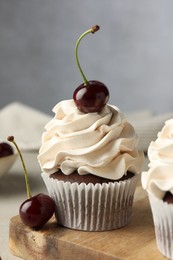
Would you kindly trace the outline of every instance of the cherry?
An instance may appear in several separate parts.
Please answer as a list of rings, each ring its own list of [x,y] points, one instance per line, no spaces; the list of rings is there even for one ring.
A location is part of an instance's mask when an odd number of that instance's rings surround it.
[[[28,199],[24,201],[21,205],[19,209],[19,214],[21,219],[24,224],[32,228],[39,228],[45,224],[53,215],[55,211],[55,203],[51,197],[45,194],[41,194],[41,193],[34,196],[31,196],[30,190],[30,186],[29,184],[27,171],[24,162],[22,155],[15,141],[13,136],[8,136],[8,141],[12,142],[15,146],[18,152],[23,166],[27,193]]]
[[[75,102],[76,105],[81,112],[86,113],[91,112],[89,113],[96,112],[101,112],[101,111],[106,104],[109,98],[109,92],[106,86],[101,82],[92,80],[92,81],[87,82],[87,84],[82,84],[74,91],[73,98]]]
[[[78,38],[75,49],[76,59],[77,65],[83,78],[84,82],[80,86],[76,88],[73,94],[73,98],[75,103],[77,107],[81,112],[86,113],[101,112],[101,111],[109,100],[109,92],[106,86],[106,85],[101,82],[94,80],[88,81],[85,76],[81,68],[78,58],[78,48],[79,44],[83,37],[90,33],[94,33],[99,30],[100,27],[97,24],[90,29],[85,32]]]
[[[22,203],[19,210],[20,214],[20,217],[23,223],[28,226],[34,228],[38,228],[44,225],[52,216],[55,210],[55,204],[54,202],[48,195],[40,193],[28,199]]]
[[[13,147],[12,149],[11,145],[6,142],[2,142],[1,144],[0,142],[0,157],[5,157],[13,154],[14,152],[13,151]]]

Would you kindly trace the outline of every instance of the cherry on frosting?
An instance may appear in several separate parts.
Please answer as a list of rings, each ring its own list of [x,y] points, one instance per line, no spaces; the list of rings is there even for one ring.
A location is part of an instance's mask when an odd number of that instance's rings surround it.
[[[101,111],[106,104],[109,98],[109,92],[106,86],[101,82],[94,80],[87,82],[87,84],[82,84],[78,87],[77,87],[75,91],[74,90],[73,98],[77,107],[80,111],[84,113],[101,112]]]
[[[78,58],[78,47],[80,42],[83,37],[90,33],[94,33],[99,30],[100,27],[97,24],[90,29],[85,32],[78,38],[75,49],[76,57],[76,62],[84,81],[81,85],[76,88],[73,94],[73,98],[75,103],[77,107],[81,112],[86,113],[101,112],[101,111],[109,100],[109,93],[108,89],[105,84],[99,81],[93,80],[88,81],[85,76],[81,68]]]

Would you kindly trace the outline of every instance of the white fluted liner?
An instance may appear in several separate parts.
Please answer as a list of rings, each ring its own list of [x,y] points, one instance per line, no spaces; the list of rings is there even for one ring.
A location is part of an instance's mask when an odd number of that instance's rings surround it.
[[[138,176],[133,177],[128,180],[119,182],[99,184],[94,185],[81,183],[82,184],[59,181],[55,179],[49,177],[49,175],[45,173],[42,173],[42,177],[44,181],[48,191],[49,195],[53,198],[56,203],[56,214],[57,222],[62,225],[69,228],[81,230],[92,231],[99,231],[110,230],[120,228],[124,226],[128,223],[132,210],[133,199],[135,190],[137,184]]]
[[[173,205],[165,202],[159,199],[149,196],[150,203],[152,211],[154,224],[155,228],[155,231],[157,246],[160,252],[165,256],[170,259],[173,259]]]

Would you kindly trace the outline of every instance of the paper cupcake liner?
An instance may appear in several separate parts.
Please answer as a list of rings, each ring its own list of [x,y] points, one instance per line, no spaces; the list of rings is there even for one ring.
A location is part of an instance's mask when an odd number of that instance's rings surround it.
[[[173,259],[173,205],[165,202],[156,198],[149,196],[150,203],[152,211],[155,230],[156,240],[157,246],[160,252],[165,256],[170,259]]]
[[[134,194],[138,179],[138,176],[134,176],[134,177],[124,181],[118,182],[113,182],[101,184],[91,184],[80,183],[82,184],[59,181],[55,179],[49,177],[49,175],[45,173],[42,173],[42,177],[44,181],[47,188],[49,194],[54,200],[56,204],[56,218],[58,223],[66,227],[79,230],[94,231],[100,231],[117,229],[122,227],[126,225],[130,218],[132,211],[132,207]]]

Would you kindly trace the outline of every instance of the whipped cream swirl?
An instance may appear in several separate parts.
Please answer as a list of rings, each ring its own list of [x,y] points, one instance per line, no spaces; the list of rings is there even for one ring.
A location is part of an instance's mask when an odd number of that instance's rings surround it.
[[[39,153],[38,160],[43,171],[50,174],[56,172],[59,168],[64,174],[68,175],[77,170],[80,175],[91,173],[91,174],[102,177],[115,180],[121,178],[128,170],[136,174],[140,172],[143,161],[143,153],[137,151],[137,137],[133,128],[122,115],[117,107],[115,107],[108,105],[99,113],[89,113],[85,114],[79,111],[75,105],[73,100],[66,100],[57,104],[53,109],[55,116],[45,127],[46,131],[43,133],[42,140],[42,144]]]
[[[149,169],[148,172],[143,172],[142,175],[142,184],[143,188],[147,190],[149,194],[151,194],[156,197],[160,199],[162,199],[167,191],[170,191],[173,195],[173,119],[170,119],[165,122],[165,124],[159,133],[156,140],[151,142],[148,149],[148,156],[150,161],[149,165]]]

